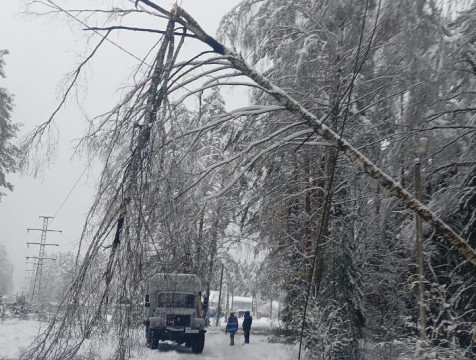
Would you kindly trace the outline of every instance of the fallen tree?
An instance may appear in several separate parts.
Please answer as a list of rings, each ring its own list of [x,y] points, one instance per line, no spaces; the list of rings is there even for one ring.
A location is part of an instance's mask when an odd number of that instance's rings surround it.
[[[170,12],[148,0],[138,0],[142,3],[177,22],[194,34],[197,38],[211,47],[215,53],[222,55],[235,69],[240,71],[264,89],[289,111],[305,121],[314,131],[324,139],[338,147],[354,164],[374,179],[391,194],[399,199],[405,207],[415,212],[441,236],[457,249],[465,259],[476,265],[476,251],[448,225],[407,191],[396,181],[386,174],[348,142],[327,126],[318,118],[307,110],[297,101],[287,94],[284,90],[279,88],[253,68],[238,54],[205,32],[195,20],[183,9],[176,5]]]

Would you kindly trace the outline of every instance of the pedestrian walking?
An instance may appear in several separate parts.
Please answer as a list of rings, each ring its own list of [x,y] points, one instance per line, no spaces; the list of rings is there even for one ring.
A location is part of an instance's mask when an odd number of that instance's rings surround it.
[[[205,320],[207,318],[208,306],[208,297],[206,291],[203,296],[202,307],[202,315]]]
[[[234,313],[230,313],[226,327],[225,333],[229,333],[230,335],[230,346],[235,345],[234,342],[234,336],[238,329],[238,320]]]
[[[246,311],[244,315],[244,318],[242,326],[244,332],[245,344],[248,344],[249,342],[250,333],[252,321],[252,318],[249,311]]]

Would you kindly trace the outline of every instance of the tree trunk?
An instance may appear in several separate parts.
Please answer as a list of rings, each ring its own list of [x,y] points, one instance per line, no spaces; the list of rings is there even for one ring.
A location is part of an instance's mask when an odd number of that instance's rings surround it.
[[[206,280],[203,277],[205,275],[203,269],[204,271],[204,263],[206,263],[206,258],[204,262],[202,259],[203,239],[204,214],[204,210],[200,213],[200,218],[198,226],[198,236],[197,236],[195,248],[196,248],[196,264],[195,268],[196,274],[200,274],[202,277],[202,280]]]
[[[217,252],[218,246],[217,241],[218,243],[218,232],[217,228],[218,224],[218,219],[215,213],[215,220],[212,224],[212,232],[211,230],[212,235],[210,241],[210,250],[208,268],[206,294],[206,301],[207,305],[206,312],[208,315],[209,305],[209,300],[210,296],[211,284],[213,272],[214,262]]]
[[[221,303],[222,289],[223,275],[224,269],[224,265],[222,264],[220,280],[219,291],[219,295],[217,307],[216,320],[216,326],[220,325],[219,324],[219,321],[221,309]]]
[[[226,300],[226,308],[225,317],[228,316],[229,316],[230,310],[230,285],[229,287],[230,282],[228,280],[226,287],[227,291],[226,292],[227,295]]]

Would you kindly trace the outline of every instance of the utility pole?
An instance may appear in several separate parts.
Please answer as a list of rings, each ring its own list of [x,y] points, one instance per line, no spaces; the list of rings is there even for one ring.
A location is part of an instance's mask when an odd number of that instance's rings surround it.
[[[418,214],[415,214],[416,245],[416,254],[418,270],[418,298],[419,320],[419,333],[423,348],[424,343],[426,340],[426,314],[424,294],[425,290],[424,277],[424,265],[423,244],[422,221]],[[427,152],[429,139],[420,137],[417,152],[419,156],[415,160],[414,178],[415,186],[415,198],[419,201],[421,201],[421,160],[423,155]]]
[[[219,293],[218,303],[217,308],[216,321],[216,325],[218,328],[221,308],[221,304],[222,286],[224,269],[224,265],[222,264],[220,280]]]
[[[35,228],[28,228],[27,231],[41,231],[41,235],[40,242],[27,242],[27,245],[39,245],[39,249],[38,256],[26,256],[27,261],[30,259],[37,259],[34,280],[32,280],[30,290],[30,297],[32,305],[39,310],[40,301],[41,297],[41,287],[43,267],[43,260],[56,260],[55,258],[45,257],[45,246],[59,246],[59,244],[51,243],[46,243],[47,232],[63,232],[60,230],[52,230],[48,228],[49,219],[52,219],[52,217],[46,216],[40,216],[41,219],[43,219],[43,226],[41,229]]]

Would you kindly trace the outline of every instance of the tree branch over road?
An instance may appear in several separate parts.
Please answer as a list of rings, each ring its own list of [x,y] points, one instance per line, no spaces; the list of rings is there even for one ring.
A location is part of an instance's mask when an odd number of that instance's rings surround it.
[[[339,145],[343,153],[358,167],[373,178],[384,188],[397,198],[409,209],[415,212],[441,236],[457,249],[465,259],[476,265],[476,251],[448,225],[429,209],[417,200],[396,181],[386,174],[364,155],[322,122],[283,90],[277,86],[253,68],[238,54],[221,43],[216,39],[207,34],[191,16],[176,4],[170,13],[148,0],[138,0],[142,3],[175,20],[193,33],[198,39],[207,44],[217,53],[222,55],[232,64],[235,69],[240,71],[266,90],[273,97],[289,111],[305,121],[318,135],[332,144]]]

